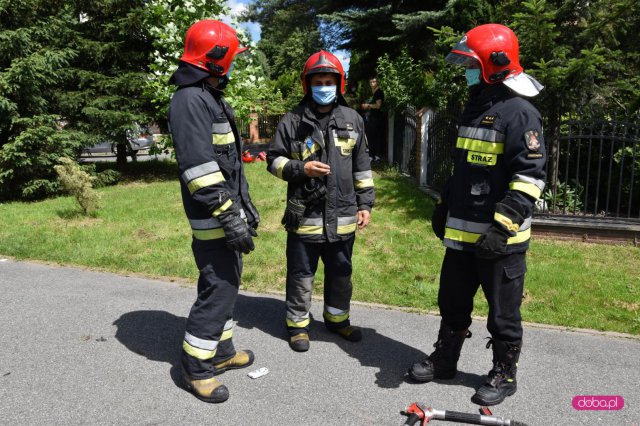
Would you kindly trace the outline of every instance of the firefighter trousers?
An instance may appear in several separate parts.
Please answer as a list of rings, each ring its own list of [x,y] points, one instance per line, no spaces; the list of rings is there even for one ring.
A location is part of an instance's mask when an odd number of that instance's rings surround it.
[[[226,247],[225,239],[203,241],[193,238],[192,249],[199,272],[197,291],[197,298],[191,309],[187,322],[181,361],[184,369],[193,379],[211,378],[215,373],[214,364],[222,362],[233,357],[236,352],[232,341],[233,329],[233,311],[239,288],[242,269],[242,258],[240,253]]]
[[[438,298],[438,303],[443,322],[455,330],[463,330],[468,328],[472,321],[471,317],[474,296],[481,285],[489,306],[487,327],[493,338],[508,342],[520,342],[523,334],[521,322],[520,308],[522,300],[526,263],[525,253],[516,253],[489,260],[476,257],[474,253],[447,249],[442,265]]]
[[[346,241],[314,243],[305,241],[295,233],[289,231],[287,239],[286,319],[287,327],[291,335],[308,332],[310,321],[309,311],[311,306],[313,282],[319,259],[322,259],[324,266],[324,308],[323,317],[328,328],[341,328],[349,325],[349,312],[352,289],[351,277],[352,271],[352,256],[355,234]]]

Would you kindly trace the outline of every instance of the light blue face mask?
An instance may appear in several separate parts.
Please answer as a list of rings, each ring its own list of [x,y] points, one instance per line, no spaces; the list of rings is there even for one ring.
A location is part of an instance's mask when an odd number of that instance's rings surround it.
[[[236,62],[232,62],[231,65],[230,65],[226,75],[227,79],[229,79],[230,81],[231,76],[235,63]]]
[[[467,83],[468,86],[472,86],[480,83],[480,81],[481,69],[475,68],[473,69],[466,69],[465,71],[465,75]]]
[[[314,101],[320,105],[327,105],[331,104],[335,101],[336,97],[337,86],[334,85],[330,86],[312,86],[312,97]]]

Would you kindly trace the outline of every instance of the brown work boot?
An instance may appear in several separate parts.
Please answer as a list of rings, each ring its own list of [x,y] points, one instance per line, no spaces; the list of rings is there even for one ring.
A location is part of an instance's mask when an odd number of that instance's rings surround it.
[[[356,326],[348,325],[348,326],[337,328],[327,327],[329,331],[338,334],[346,340],[353,342],[357,342],[362,340],[362,333],[360,328]]]
[[[305,352],[309,350],[310,344],[309,335],[306,333],[299,333],[294,335],[290,335],[289,345],[294,351],[299,352]]]
[[[255,357],[251,350],[240,350],[242,351],[237,351],[235,355],[231,358],[225,361],[213,365],[215,366],[214,374],[221,374],[228,370],[244,368],[253,364]]]
[[[226,401],[229,397],[229,393],[227,387],[224,385],[214,377],[203,379],[193,379],[183,371],[183,379],[184,387],[189,391],[197,398],[203,401],[211,403],[220,403]]]

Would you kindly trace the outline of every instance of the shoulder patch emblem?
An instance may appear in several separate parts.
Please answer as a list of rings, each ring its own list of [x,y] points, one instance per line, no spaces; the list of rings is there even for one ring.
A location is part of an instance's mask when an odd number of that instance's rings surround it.
[[[495,121],[496,116],[486,115],[482,118],[481,124],[490,125],[494,123]]]
[[[527,146],[527,148],[531,151],[537,151],[540,147],[540,141],[538,140],[539,132],[534,130],[530,130],[524,133],[524,135]]]

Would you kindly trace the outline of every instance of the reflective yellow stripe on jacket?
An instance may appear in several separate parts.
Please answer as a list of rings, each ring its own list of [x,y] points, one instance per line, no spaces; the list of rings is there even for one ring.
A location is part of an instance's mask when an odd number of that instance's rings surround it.
[[[212,143],[215,145],[226,145],[231,144],[235,142],[235,137],[233,133],[229,122],[223,123],[214,123],[212,127]]]
[[[487,154],[502,154],[504,151],[504,135],[496,130],[461,126],[459,129],[458,136],[456,144],[456,148]]]
[[[320,235],[323,233],[324,223],[322,218],[304,218],[300,226],[296,231],[297,234],[304,235]],[[339,217],[337,221],[337,233],[342,235],[355,232],[357,228],[357,216],[352,216],[348,217]]]
[[[446,224],[444,240],[444,245],[451,248],[461,249],[463,244],[475,244],[481,235],[484,234],[491,225],[491,223],[482,223],[469,221],[452,217],[448,217]],[[521,243],[530,239],[531,235],[531,217],[528,217],[518,229],[517,234],[507,240],[507,245]]]
[[[188,169],[183,172],[181,176],[182,179],[187,186],[191,194],[193,194],[202,188],[220,183],[226,181],[216,161],[212,161]]]

